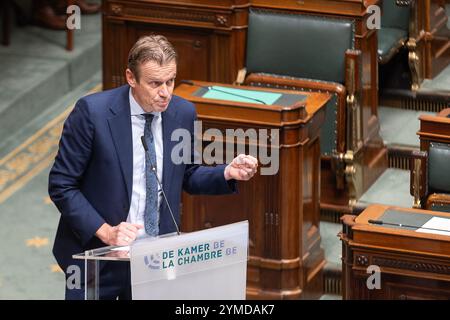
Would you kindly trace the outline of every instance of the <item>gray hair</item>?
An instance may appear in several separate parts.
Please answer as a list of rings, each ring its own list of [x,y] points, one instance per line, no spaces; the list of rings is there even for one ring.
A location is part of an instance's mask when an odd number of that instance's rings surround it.
[[[139,69],[140,64],[150,61],[153,61],[157,63],[161,66],[171,62],[174,60],[177,61],[177,54],[174,47],[167,39],[167,38],[161,35],[149,35],[142,37],[134,44],[129,53],[128,58],[128,67],[134,75],[137,81],[139,81],[140,74]]]

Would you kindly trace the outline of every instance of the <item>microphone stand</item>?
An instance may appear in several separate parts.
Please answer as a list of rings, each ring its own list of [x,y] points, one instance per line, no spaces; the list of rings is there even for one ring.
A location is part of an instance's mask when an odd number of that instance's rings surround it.
[[[177,224],[175,219],[171,208],[168,201],[162,185],[157,175],[156,168],[153,163],[152,163],[150,158],[151,167],[152,165],[151,170],[155,176],[159,186],[161,190],[166,204],[169,210],[171,217],[176,228],[177,235],[180,235],[178,224]],[[148,151],[148,147],[146,142],[144,136],[141,136],[141,141],[143,145],[144,149],[147,154]]]

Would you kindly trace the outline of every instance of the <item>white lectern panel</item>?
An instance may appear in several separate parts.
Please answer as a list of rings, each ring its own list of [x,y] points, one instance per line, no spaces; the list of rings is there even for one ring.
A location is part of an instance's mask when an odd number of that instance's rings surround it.
[[[133,299],[175,299],[179,300],[200,299],[245,299],[246,291],[246,275],[248,251],[248,221],[237,223],[195,232],[167,237],[145,239],[137,242],[131,247],[130,254],[132,293]]]

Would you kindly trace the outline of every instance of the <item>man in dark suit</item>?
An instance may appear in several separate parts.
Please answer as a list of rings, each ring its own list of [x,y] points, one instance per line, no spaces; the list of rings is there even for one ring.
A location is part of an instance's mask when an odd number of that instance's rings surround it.
[[[193,142],[196,114],[194,104],[172,94],[177,70],[175,50],[164,36],[149,36],[139,39],[130,51],[126,76],[128,85],[81,98],[65,123],[57,155],[49,176],[49,195],[61,213],[53,251],[56,259],[69,279],[68,266],[77,265],[84,274],[84,264],[71,258],[73,254],[107,245],[129,245],[137,238],[148,235],[153,236],[174,232],[176,228],[158,187],[157,180],[161,181],[177,223],[180,224],[179,207],[182,189],[193,194],[223,194],[236,192],[236,180],[249,180],[257,170],[257,160],[250,156],[240,155],[229,164],[212,167],[201,166],[192,162],[177,164],[173,160],[172,150],[177,142],[170,139],[175,130],[188,130]],[[131,298],[129,264],[120,262],[103,262],[100,268],[100,299]],[[66,288],[66,299],[84,299],[84,290],[82,286],[74,289]],[[148,145],[147,153],[143,148],[141,136]],[[193,145],[191,149],[193,161]]]

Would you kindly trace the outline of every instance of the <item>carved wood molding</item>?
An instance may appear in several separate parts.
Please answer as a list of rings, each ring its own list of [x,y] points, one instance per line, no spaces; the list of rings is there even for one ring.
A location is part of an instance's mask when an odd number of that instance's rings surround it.
[[[286,270],[290,271],[295,270],[302,266],[302,262],[300,257],[296,257],[291,259],[274,259],[266,258],[258,256],[249,256],[248,263],[249,266],[252,266],[265,269],[278,270]]]
[[[358,266],[362,266],[364,267],[369,265],[369,260],[368,256],[360,254],[356,254],[354,257],[354,264]]]
[[[121,5],[115,4],[111,4],[110,8],[111,12],[115,15],[122,15],[123,11],[123,6]]]
[[[230,27],[231,21],[230,16],[224,13],[219,14],[212,12],[188,11],[181,9],[170,8],[156,7],[149,8],[137,7],[133,7],[131,6],[127,7],[117,4],[110,4],[110,14],[118,16],[130,16],[151,18],[165,20],[191,21],[209,24],[213,26],[226,27]]]
[[[372,264],[377,265],[381,267],[386,267],[400,269],[405,269],[414,271],[419,272],[428,272],[441,274],[450,275],[450,265],[446,265],[434,263],[430,263],[410,261],[397,259],[392,259],[381,257],[372,257]]]

